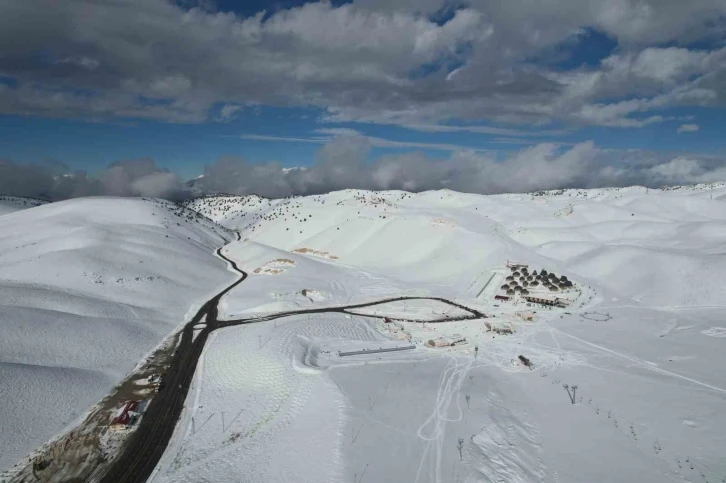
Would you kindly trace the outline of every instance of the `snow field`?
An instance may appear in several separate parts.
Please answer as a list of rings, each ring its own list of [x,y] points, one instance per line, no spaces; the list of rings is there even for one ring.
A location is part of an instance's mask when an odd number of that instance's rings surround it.
[[[453,318],[472,316],[469,312],[454,306],[449,305],[435,300],[407,300],[390,302],[371,306],[352,309],[349,312],[364,315],[373,315],[381,317],[388,317],[396,319],[423,320],[421,321],[441,319],[447,317]]]
[[[404,295],[445,297],[493,316],[487,319],[429,324],[397,322],[395,331],[381,320],[342,314],[292,317],[219,330],[208,343],[172,444],[157,469],[155,481],[412,481],[613,482],[722,481],[726,391],[723,367],[726,291],[722,282],[726,184],[654,190],[639,187],[482,196],[442,191],[420,193],[344,191],[302,198],[267,200],[257,197],[206,197],[188,204],[242,235],[225,250],[251,276],[223,298],[219,313],[228,320],[308,307],[339,306]],[[88,407],[161,337],[179,324],[190,300],[202,300],[200,286],[213,293],[227,278],[211,250],[232,236],[203,219],[189,220],[179,209],[161,202],[91,199],[49,205],[3,216],[0,240],[0,316],[9,336],[0,341],[0,371],[14,371],[19,390],[9,395],[47,402],[30,410],[13,401],[0,419],[11,453],[25,454],[19,443],[59,431],[51,425],[74,420],[70,409]],[[491,300],[507,260],[566,275],[584,290],[577,302],[564,311]],[[365,308],[370,315],[421,315],[445,309],[430,301]],[[418,347],[407,351],[339,357],[337,351],[406,345],[410,338]],[[424,342],[435,337],[465,337],[467,342],[452,348],[422,348]],[[46,398],[52,380],[74,380],[73,391]],[[534,321],[522,321],[516,311],[536,310]],[[485,323],[514,333],[489,332]],[[33,422],[21,414],[48,414]],[[531,371],[518,359],[521,354],[532,362]]]
[[[218,218],[226,226],[240,229],[248,246],[238,245],[238,257],[262,249],[261,262],[289,257],[291,251],[303,247],[339,257],[295,259],[296,268],[273,278],[277,288],[256,277],[229,295],[230,314],[244,310],[272,311],[279,307],[337,305],[412,293],[449,298],[494,316],[485,320],[495,328],[512,328],[513,334],[490,333],[481,320],[428,324],[370,321],[389,342],[353,335],[349,340],[296,336],[302,356],[289,358],[293,372],[335,381],[333,397],[342,416],[318,431],[337,437],[337,481],[512,481],[640,481],[721,481],[726,471],[720,454],[726,443],[722,434],[726,383],[720,370],[725,327],[716,314],[726,305],[726,291],[721,283],[726,185],[712,185],[652,191],[640,187],[491,196],[467,195],[445,191],[412,194],[345,191],[318,196],[260,203],[244,217]],[[492,300],[507,260],[569,276],[583,291],[574,305],[561,311]],[[412,339],[416,350],[336,358],[336,351],[402,344]],[[403,308],[397,303],[364,309],[368,314],[401,316],[432,310],[429,304]],[[434,337],[466,338],[466,342],[453,348],[422,348],[423,342]],[[311,302],[291,296],[306,287],[326,295]],[[534,321],[523,321],[516,311],[536,310]],[[318,402],[311,398],[305,407],[312,419]],[[533,364],[530,370],[518,359],[521,354]],[[274,303],[259,304],[273,295]]]
[[[311,257],[316,257],[315,252],[322,253],[338,266],[357,269],[380,279],[389,280],[389,286],[407,285],[409,289],[445,291],[451,294],[459,291],[459,285],[468,284],[486,268],[506,257],[507,248],[498,242],[498,235],[488,244],[490,236],[486,231],[473,233],[456,225],[458,220],[425,211],[419,206],[410,206],[416,195],[406,196],[393,192],[363,194],[353,189],[326,195],[272,201],[261,205],[254,224],[241,223],[236,217],[220,220],[224,226],[241,230],[242,238],[280,249],[285,253],[301,249],[312,250]],[[373,295],[383,292],[382,288],[374,293],[375,284],[370,284],[363,292]],[[482,249],[473,253],[470,249],[474,244]],[[385,201],[373,202],[374,197]]]
[[[341,458],[337,455],[343,402],[331,383],[320,370],[306,363],[306,347],[311,340],[376,340],[382,337],[358,318],[346,318],[343,314],[326,315],[298,316],[261,323],[223,329],[214,333],[199,365],[181,422],[176,431],[172,445],[157,468],[155,482],[199,481],[206,478],[218,481],[239,481],[237,475],[244,474],[247,481],[329,481],[336,481],[340,474]]]
[[[0,339],[0,364],[2,371],[0,426],[0,468],[5,469],[55,435],[73,426],[89,408],[99,401],[160,342],[193,312],[193,302],[213,293],[233,279],[225,264],[214,256],[214,249],[233,237],[230,233],[193,212],[181,210],[167,201],[111,198],[82,198],[32,208],[4,215],[0,219],[0,321],[3,335]]]
[[[662,367],[663,362],[652,356],[684,349],[685,339],[661,348],[651,342],[664,314],[650,313],[651,326],[620,340],[609,337],[603,324],[616,325],[615,331],[645,318],[645,314],[624,310],[609,321],[579,321],[576,316],[535,325],[509,336],[479,342],[479,354],[476,358],[428,350],[429,359],[405,364],[380,364],[335,368],[331,374],[354,407],[348,432],[360,435],[345,454],[359,476],[364,468],[372,481],[634,481],[718,481],[725,470],[719,454],[724,442],[721,430],[724,418],[716,408],[724,403],[723,377],[707,366],[716,354],[703,354],[703,358],[691,356],[667,357],[677,366],[670,370]],[[705,338],[698,329],[714,323],[707,319],[698,326],[669,333],[674,337]],[[529,371],[515,360],[520,353],[530,358],[534,369]],[[574,406],[562,384],[578,385]],[[419,402],[435,410],[425,416],[416,413]],[[580,337],[605,338],[607,346],[586,341]],[[410,441],[413,434],[428,442],[421,448]],[[413,386],[407,395],[392,393],[406,384]],[[464,439],[461,460],[457,450],[458,438]],[[427,366],[433,372],[426,377],[420,374]],[[403,469],[417,468],[416,475]],[[418,460],[424,452],[429,458]],[[391,371],[397,378],[389,381]],[[557,321],[561,328],[551,327]],[[442,439],[441,426],[446,428]]]
[[[456,440],[446,429],[453,423],[465,425],[482,419],[465,412],[461,391],[471,368],[489,366],[511,370],[527,370],[511,363],[526,336],[518,334],[519,339],[498,338],[483,344],[478,359],[426,350],[337,358],[337,350],[390,344],[367,323],[355,316],[317,313],[221,330],[209,344],[195,378],[195,386],[175,438],[174,450],[167,452],[154,481],[197,481],[203,477],[230,482],[242,471],[250,481],[281,481],[293,474],[297,481],[344,481],[364,472],[371,481],[447,481],[450,470],[462,474],[471,470],[457,464]],[[558,350],[530,350],[529,356],[541,367],[563,360],[570,364],[582,363]],[[310,437],[319,442],[314,447],[307,444]],[[315,461],[314,468],[306,468],[305,462]],[[330,385],[330,376],[338,386]],[[408,371],[419,375],[410,378]]]
[[[289,252],[252,241],[232,242],[224,252],[238,261],[239,267],[251,274],[248,281],[236,287],[222,298],[220,305],[220,318],[229,319],[310,307],[325,307],[347,305],[401,295],[426,295],[432,290],[429,284],[410,284],[378,274],[372,271],[346,265],[342,263],[304,254]],[[288,263],[280,264],[283,271],[272,276],[262,273],[254,273],[254,269],[278,259],[290,260],[294,265]]]

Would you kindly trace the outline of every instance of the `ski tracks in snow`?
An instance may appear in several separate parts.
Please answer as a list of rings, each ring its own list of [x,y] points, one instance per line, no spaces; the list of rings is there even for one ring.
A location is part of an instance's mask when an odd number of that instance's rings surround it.
[[[415,480],[416,483],[420,482],[427,460],[429,464],[429,481],[436,482],[442,481],[440,475],[442,455],[446,425],[449,422],[461,421],[463,413],[457,396],[469,370],[474,362],[471,358],[462,358],[451,356],[450,362],[441,374],[435,403],[431,414],[419,428],[416,433],[419,438],[426,442]],[[457,409],[457,414],[454,419],[450,419],[448,414],[452,399],[456,399]]]

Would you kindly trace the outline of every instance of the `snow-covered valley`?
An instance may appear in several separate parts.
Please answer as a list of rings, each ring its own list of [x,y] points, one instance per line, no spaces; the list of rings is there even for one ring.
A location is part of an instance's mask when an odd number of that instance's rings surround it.
[[[221,298],[219,320],[246,323],[213,330],[203,350],[173,438],[151,477],[154,482],[242,481],[439,482],[726,481],[726,377],[724,363],[726,289],[719,276],[726,270],[726,184],[655,190],[638,187],[486,196],[443,191],[418,193],[347,190],[321,195],[274,200],[257,197],[216,196],[193,199],[183,206],[213,220],[178,221],[181,208],[149,200],[89,199],[47,205],[1,216],[0,314],[5,334],[0,346],[2,365],[16,383],[2,398],[3,447],[15,448],[0,462],[5,468],[73,421],[203,303],[234,279],[213,251],[226,243],[223,253],[249,276]],[[57,375],[49,382],[23,373],[16,366],[61,370],[76,385],[62,390]],[[323,310],[398,298],[404,299],[332,312]],[[276,314],[291,311],[308,312],[279,318]]]

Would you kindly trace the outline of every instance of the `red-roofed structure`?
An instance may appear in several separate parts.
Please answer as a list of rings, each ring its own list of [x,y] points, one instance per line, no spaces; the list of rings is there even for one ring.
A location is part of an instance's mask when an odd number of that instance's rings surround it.
[[[116,416],[111,420],[111,429],[125,429],[134,422],[137,415],[136,411],[139,409],[139,401],[128,401],[116,414]]]

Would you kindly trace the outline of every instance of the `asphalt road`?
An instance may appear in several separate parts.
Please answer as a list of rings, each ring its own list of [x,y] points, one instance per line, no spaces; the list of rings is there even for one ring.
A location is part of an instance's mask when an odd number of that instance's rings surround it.
[[[240,278],[203,305],[190,322],[184,327],[181,340],[173,356],[169,367],[163,378],[165,386],[150,402],[138,427],[129,439],[122,454],[117,458],[100,481],[106,483],[146,482],[167,447],[183,408],[190,385],[196,369],[197,363],[210,333],[218,327],[218,303],[223,296],[247,278],[248,274],[238,268],[234,262],[223,255],[221,247],[216,254],[224,259],[240,274]],[[194,326],[198,324],[206,314],[206,326],[193,341]]]
[[[180,417],[197,364],[210,333],[219,328],[262,322],[295,315],[317,313],[353,313],[348,311],[352,309],[372,306],[402,300],[434,300],[457,307],[470,313],[469,317],[447,318],[427,322],[459,320],[463,318],[486,318],[483,313],[442,298],[432,297],[396,297],[365,303],[334,307],[296,310],[259,317],[221,321],[218,320],[218,303],[223,296],[247,278],[248,274],[239,268],[234,262],[223,255],[221,248],[216,251],[218,256],[225,260],[240,274],[240,278],[203,305],[190,322],[184,327],[181,340],[164,377],[164,388],[151,400],[137,429],[129,438],[122,453],[111,465],[101,480],[102,483],[141,483],[147,481],[166,449]],[[206,326],[193,341],[194,326],[198,324],[206,314]]]

